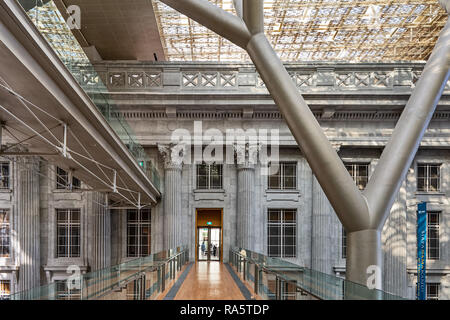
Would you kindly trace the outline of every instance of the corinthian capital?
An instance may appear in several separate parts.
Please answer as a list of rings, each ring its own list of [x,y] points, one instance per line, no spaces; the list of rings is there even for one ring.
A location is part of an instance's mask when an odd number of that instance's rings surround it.
[[[158,144],[158,149],[164,161],[164,165],[166,169],[174,168],[181,169],[186,151],[186,146],[184,145],[178,144],[174,144],[164,145]]]
[[[261,148],[261,144],[240,143],[242,144],[236,143],[233,146],[235,152],[237,164],[240,166],[246,167],[253,166],[257,163],[258,156],[258,152],[259,152]]]

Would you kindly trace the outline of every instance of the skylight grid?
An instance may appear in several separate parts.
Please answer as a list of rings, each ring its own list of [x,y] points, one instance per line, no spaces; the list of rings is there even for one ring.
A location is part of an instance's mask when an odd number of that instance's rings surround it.
[[[436,0],[399,0],[394,2],[385,0],[378,1],[370,0],[265,0],[265,31],[268,38],[283,61],[289,62],[302,61],[338,61],[355,62],[416,61],[426,60],[431,53],[438,36],[448,17]],[[166,57],[170,61],[209,61],[232,62],[249,61],[249,57],[243,50],[157,0],[152,0]],[[229,12],[236,14],[232,0],[208,0]]]

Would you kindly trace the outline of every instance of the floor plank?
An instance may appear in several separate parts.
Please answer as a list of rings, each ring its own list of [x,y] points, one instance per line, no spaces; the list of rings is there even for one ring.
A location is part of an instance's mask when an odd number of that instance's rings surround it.
[[[238,287],[225,266],[219,262],[196,262],[191,269],[188,275],[174,299],[177,300],[243,300],[245,299]]]

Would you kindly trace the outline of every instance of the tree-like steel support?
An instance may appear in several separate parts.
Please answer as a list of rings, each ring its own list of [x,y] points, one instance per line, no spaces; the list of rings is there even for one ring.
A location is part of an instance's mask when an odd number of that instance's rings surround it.
[[[405,108],[373,174],[364,192],[359,191],[340,158],[328,140],[315,117],[266,37],[264,31],[264,0],[234,0],[238,16],[233,15],[205,0],[159,0],[227,39],[247,51],[267,88],[284,117],[286,122],[338,217],[348,234],[348,250],[346,270],[346,279],[363,285],[367,284],[369,266],[378,266],[382,271],[381,230],[389,214],[396,195],[417,151],[447,82],[449,78],[450,56],[450,21],[446,24],[431,56],[426,64],[421,77]],[[450,0],[439,0],[445,9],[449,7]],[[381,290],[381,279],[377,280],[377,288]]]

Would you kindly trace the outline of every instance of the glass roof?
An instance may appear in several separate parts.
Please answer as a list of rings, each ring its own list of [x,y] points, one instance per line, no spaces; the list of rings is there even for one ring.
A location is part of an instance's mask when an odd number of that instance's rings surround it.
[[[308,61],[385,62],[392,61],[415,61],[426,60],[430,54],[439,34],[447,19],[447,14],[439,5],[437,0],[356,0],[265,0],[265,33],[283,62]],[[157,0],[152,0],[166,57],[170,61],[208,61],[235,62],[250,61],[246,52],[228,41]],[[235,14],[233,0],[208,0],[224,9]]]

